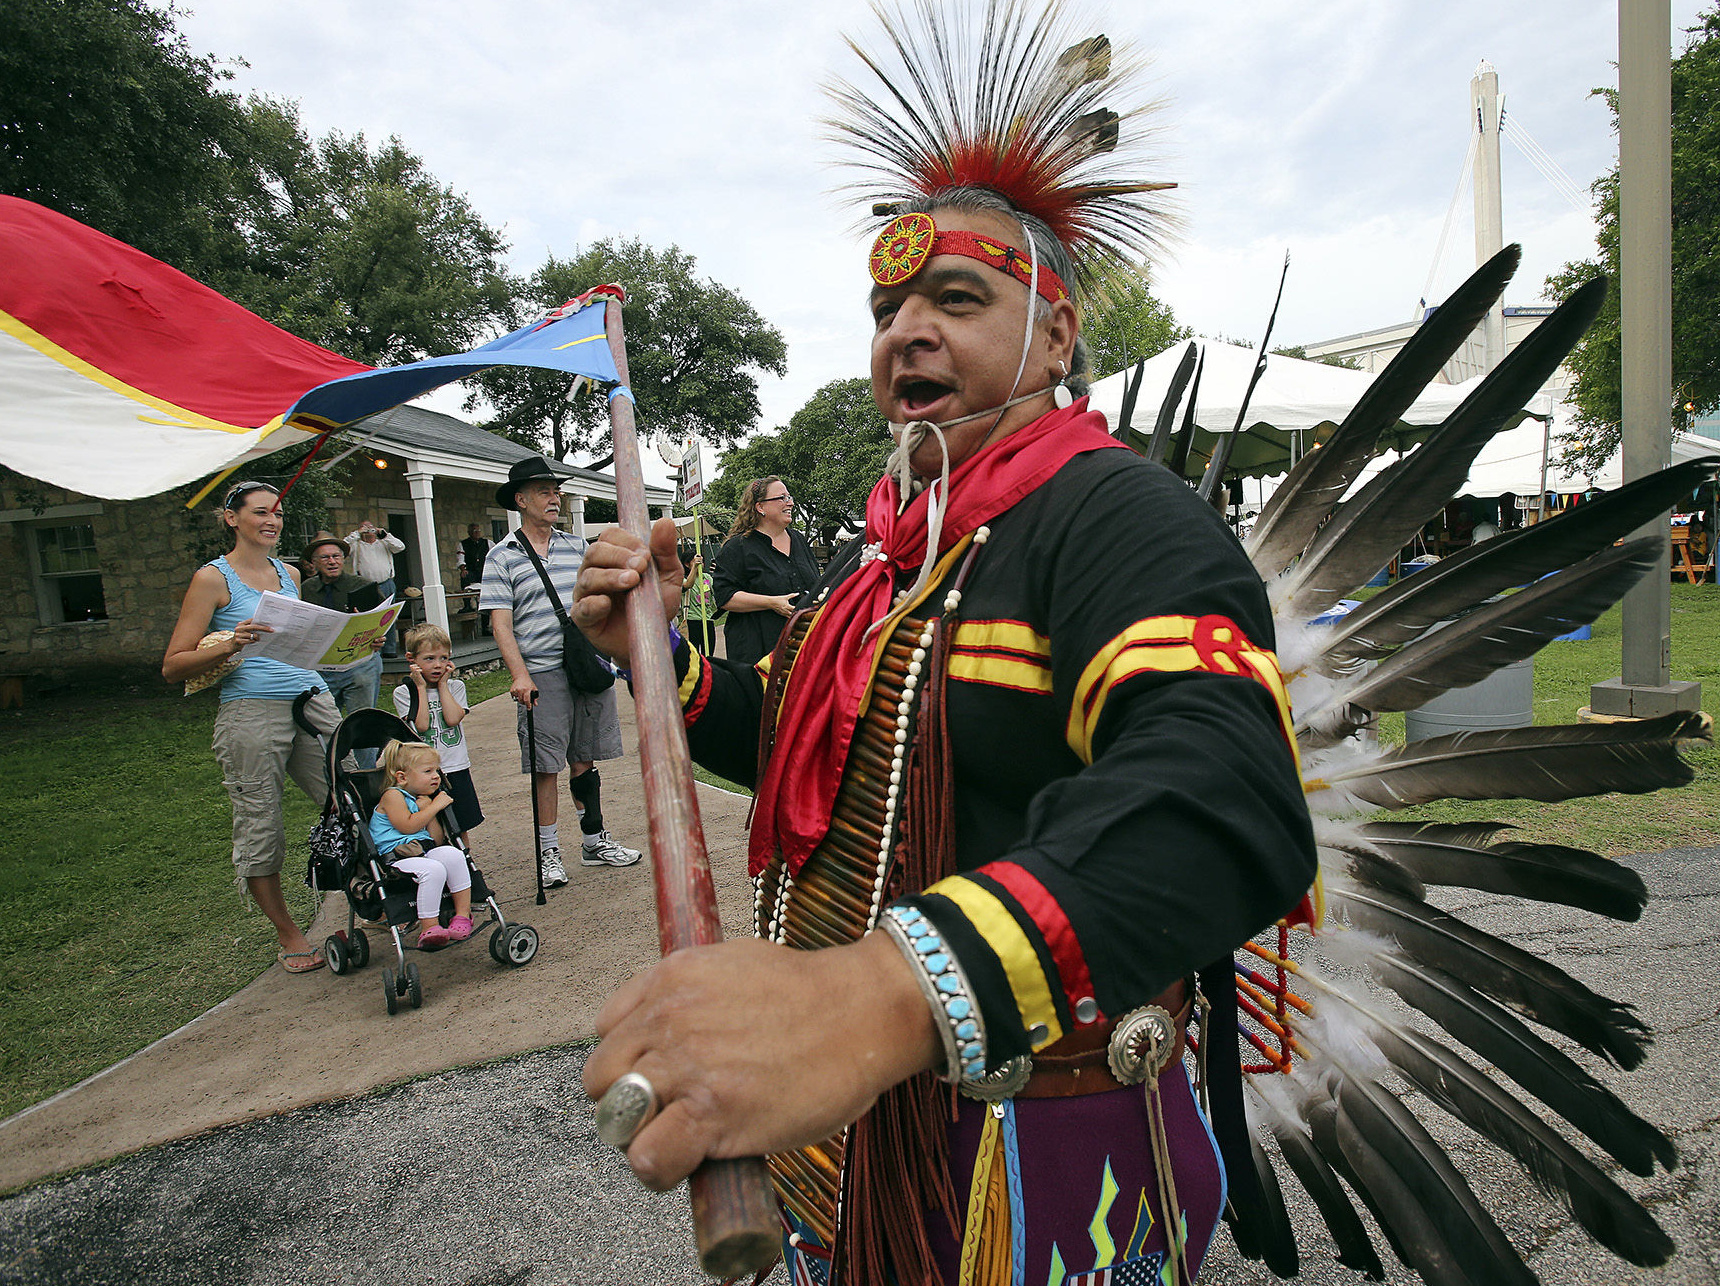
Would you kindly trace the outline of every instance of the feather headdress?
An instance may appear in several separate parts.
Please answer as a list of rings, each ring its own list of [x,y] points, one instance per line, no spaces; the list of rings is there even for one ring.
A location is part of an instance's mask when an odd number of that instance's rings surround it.
[[[1100,289],[1112,270],[1137,263],[1168,234],[1175,220],[1162,200],[1149,197],[1176,185],[1148,177],[1160,103],[1142,88],[1145,62],[1093,30],[1059,0],[1044,5],[1008,0],[953,4],[915,0],[907,6],[875,5],[883,36],[876,49],[848,41],[871,75],[863,85],[839,78],[827,87],[837,113],[826,121],[832,139],[848,148],[862,177],[846,187],[882,214],[946,188],[971,185],[992,189],[1047,225],[1075,260],[1078,289]]]

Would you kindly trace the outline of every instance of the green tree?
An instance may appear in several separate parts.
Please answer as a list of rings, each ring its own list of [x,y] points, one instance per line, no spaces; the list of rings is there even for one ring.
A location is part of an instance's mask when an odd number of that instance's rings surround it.
[[[174,26],[174,12],[134,0],[8,0],[0,9],[0,191],[48,206],[198,276],[235,251],[236,178],[245,168],[250,142],[238,96],[218,87],[231,73],[206,56],[195,56]]]
[[[775,474],[783,477],[794,497],[797,521],[824,544],[833,544],[842,532],[863,528],[866,499],[881,475],[894,442],[873,400],[868,379],[835,380],[821,388],[792,418],[785,429],[759,436],[722,456],[721,474],[708,491],[713,504],[732,511],[738,506],[739,492],[753,478]]]
[[[496,334],[508,316],[510,289],[500,260],[507,246],[465,198],[434,178],[397,137],[373,149],[362,134],[311,140],[301,126],[296,105],[255,97],[246,104],[246,125],[252,148],[245,213],[238,227],[247,247],[243,256],[221,266],[209,283],[293,333],[360,361],[382,366],[467,349]]]
[[[1720,5],[1691,30],[1682,53],[1671,63],[1672,293],[1672,385],[1669,394],[1675,428],[1687,427],[1692,418],[1720,408],[1720,329],[1713,321],[1720,308]],[[1592,185],[1598,207],[1597,259],[1570,263],[1546,281],[1546,296],[1561,302],[1579,287],[1603,273],[1615,283],[1598,319],[1565,360],[1574,376],[1570,398],[1575,410],[1573,431],[1560,436],[1562,467],[1585,474],[1600,470],[1617,449],[1621,438],[1621,332],[1617,282],[1619,278],[1619,173],[1616,166]],[[1616,89],[1594,90],[1608,101],[1616,126],[1619,106]]]
[[[1192,329],[1177,323],[1169,306],[1153,296],[1145,272],[1123,277],[1112,284],[1106,298],[1087,303],[1080,332],[1088,347],[1091,376],[1096,381],[1193,336]]]
[[[307,137],[295,106],[256,97],[245,103],[219,85],[230,73],[208,57],[194,56],[174,25],[176,10],[152,8],[142,0],[10,0],[0,7],[0,190],[49,206],[170,263],[294,333],[359,360],[383,365],[466,348],[495,332],[509,295],[499,262],[506,245],[463,198],[433,178],[397,138],[373,150],[362,136]]]
[[[1270,354],[1289,357],[1299,360],[1312,360],[1318,363],[1343,369],[1362,370],[1360,361],[1353,357],[1346,357],[1335,355],[1328,355],[1313,359],[1309,358],[1304,345],[1289,345],[1272,349]]]
[[[741,295],[715,282],[695,277],[696,260],[675,246],[660,251],[637,239],[600,241],[572,260],[549,259],[528,278],[516,282],[511,323],[519,326],[597,285],[617,282],[628,291],[623,320],[637,421],[642,430],[683,440],[695,435],[718,448],[731,445],[755,426],[760,412],[756,372],[786,373],[786,341]],[[574,451],[604,452],[609,441],[607,407],[601,396],[570,397],[574,379],[551,372],[502,367],[479,378],[483,397],[495,411],[486,427],[561,458]],[[470,412],[482,404],[476,395],[466,405]]]

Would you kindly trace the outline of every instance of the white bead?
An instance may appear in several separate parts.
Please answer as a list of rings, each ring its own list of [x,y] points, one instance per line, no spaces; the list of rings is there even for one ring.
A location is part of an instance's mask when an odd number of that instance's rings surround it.
[[[917,678],[921,673],[923,668],[921,660],[923,653],[917,650],[913,655],[916,659],[912,660],[908,668],[908,676],[912,678]]]
[[[946,609],[952,609],[960,603],[962,599],[962,592],[956,589],[952,589],[947,593],[945,601]]]
[[[903,758],[903,753],[899,745],[895,750],[892,756],[891,766],[892,772],[899,772],[902,766]]]
[[[990,534],[989,527],[982,525],[975,530],[974,537],[974,544],[982,544],[986,542]]]
[[[890,774],[889,779],[891,784],[899,784],[902,776],[900,770],[892,770]]]
[[[898,798],[900,788],[898,784],[892,784],[888,789],[887,794],[887,798],[893,801]]]
[[[907,737],[906,730],[898,729],[895,735],[895,742],[899,745],[905,744]]]
[[[914,650],[911,654],[911,663],[917,663],[924,661],[926,653],[923,647]]]
[[[910,726],[910,720],[907,714],[900,714],[896,720],[898,729],[905,730]]]

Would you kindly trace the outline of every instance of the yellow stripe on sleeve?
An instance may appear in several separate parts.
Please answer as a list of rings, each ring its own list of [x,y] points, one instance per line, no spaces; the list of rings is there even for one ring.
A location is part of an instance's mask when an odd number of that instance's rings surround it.
[[[945,897],[955,904],[997,955],[1004,968],[1024,1029],[1028,1032],[1034,1051],[1060,1039],[1063,1033],[1050,988],[1038,956],[1022,928],[1002,902],[989,891],[962,876],[955,876],[933,885],[927,892]],[[1035,1026],[1042,1026],[1047,1034],[1040,1040],[1031,1039]]]
[[[1234,624],[1221,616],[1147,618],[1126,628],[1095,653],[1079,679],[1066,724],[1066,742],[1084,763],[1092,763],[1093,743],[1110,691],[1127,679],[1143,672],[1200,672],[1249,678],[1265,687],[1273,699],[1283,731],[1294,753],[1295,746],[1287,691],[1274,654],[1255,646]]]
[[[685,709],[697,692],[704,663],[704,659],[698,650],[689,643],[688,648],[690,660],[687,671],[678,688],[678,696],[681,707]]]

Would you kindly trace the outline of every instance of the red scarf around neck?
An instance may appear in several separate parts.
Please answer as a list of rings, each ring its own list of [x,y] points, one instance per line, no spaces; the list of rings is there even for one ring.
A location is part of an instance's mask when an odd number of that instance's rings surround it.
[[[863,698],[871,683],[876,640],[865,637],[870,627],[890,613],[897,577],[917,570],[926,558],[928,487],[899,512],[898,482],[888,475],[874,487],[867,504],[866,542],[881,549],[831,592],[798,653],[784,687],[773,752],[758,788],[749,848],[749,873],[758,875],[779,846],[791,871],[796,873],[826,833]],[[936,558],[1041,486],[1077,454],[1123,446],[1107,434],[1103,414],[1087,411],[1084,397],[1068,408],[1053,411],[982,450],[952,472]]]

